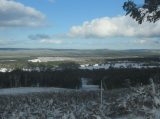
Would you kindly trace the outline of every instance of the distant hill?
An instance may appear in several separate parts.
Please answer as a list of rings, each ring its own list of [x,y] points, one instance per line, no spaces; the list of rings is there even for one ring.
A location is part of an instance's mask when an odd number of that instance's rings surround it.
[[[64,57],[116,57],[143,57],[156,56],[160,56],[160,50],[145,49],[141,49],[125,50],[118,50],[100,49],[81,49],[45,49],[41,48],[37,49],[21,48],[0,48],[0,57],[17,57],[15,58],[22,57],[37,57],[41,56],[48,57],[53,57],[57,56]]]

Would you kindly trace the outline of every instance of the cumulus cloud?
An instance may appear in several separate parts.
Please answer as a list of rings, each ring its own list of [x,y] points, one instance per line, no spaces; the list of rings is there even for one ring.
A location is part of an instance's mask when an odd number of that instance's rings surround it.
[[[26,6],[21,3],[11,0],[0,0],[0,27],[20,27],[37,26],[41,26],[43,23],[45,19],[45,15],[44,15],[39,11],[31,7]]]
[[[145,22],[141,25],[137,24],[137,22],[127,16],[118,16],[116,17],[106,17],[90,20],[92,21],[87,21],[85,22],[81,25],[77,26],[73,26],[70,30],[68,34],[71,37],[76,37],[93,38],[98,38],[115,37],[159,37],[160,35],[160,21],[159,21],[155,23],[149,23]]]

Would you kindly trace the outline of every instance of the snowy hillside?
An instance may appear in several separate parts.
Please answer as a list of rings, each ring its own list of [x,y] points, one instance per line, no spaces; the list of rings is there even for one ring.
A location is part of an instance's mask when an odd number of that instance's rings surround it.
[[[159,93],[160,86],[149,85],[151,86],[148,86],[136,88],[121,89],[103,92],[103,103],[101,107],[100,102],[100,91],[90,91],[74,90],[70,90],[51,88],[21,88],[15,89],[0,89],[0,117],[6,119],[26,119],[24,118],[34,119],[38,118],[43,119],[160,119],[160,91]],[[15,95],[11,95],[12,92]]]

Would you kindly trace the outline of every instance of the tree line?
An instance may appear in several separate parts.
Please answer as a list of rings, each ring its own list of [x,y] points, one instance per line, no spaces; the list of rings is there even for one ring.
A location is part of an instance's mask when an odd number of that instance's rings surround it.
[[[88,70],[72,69],[57,70],[55,71],[50,70],[40,71],[31,71],[31,72],[19,70],[15,70],[11,72],[0,73],[0,88],[22,87],[53,87],[70,88],[74,89],[77,88],[81,88],[82,84],[81,79],[82,77],[85,78],[91,79],[91,83],[95,85],[100,85],[100,82],[103,81],[103,85],[105,89],[111,89],[129,87],[133,87],[142,85],[146,85],[150,84],[150,78],[154,78],[153,79],[155,83],[160,83],[160,68],[140,69],[133,68],[125,69],[121,69],[111,68],[107,70],[103,69]]]
[[[15,70],[11,72],[1,73],[0,74],[0,87],[3,88],[20,87],[53,87],[70,88],[79,88],[80,85],[80,83],[81,85],[79,76],[75,75],[72,74],[72,70],[68,70],[50,71],[51,70],[45,71],[30,71],[32,72],[19,70]]]

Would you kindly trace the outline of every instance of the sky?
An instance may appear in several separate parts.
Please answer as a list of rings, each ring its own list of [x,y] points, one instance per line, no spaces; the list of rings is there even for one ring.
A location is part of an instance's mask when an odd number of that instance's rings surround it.
[[[160,49],[160,21],[153,23],[149,23],[145,22],[141,25],[140,25],[128,16],[125,16],[125,13],[122,7],[125,0],[0,0],[0,48],[42,48],[65,49],[114,49],[118,50],[129,49]],[[143,0],[136,0],[134,1],[140,5],[143,3]]]

